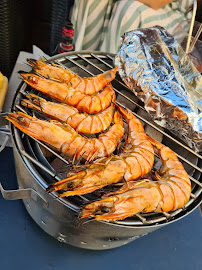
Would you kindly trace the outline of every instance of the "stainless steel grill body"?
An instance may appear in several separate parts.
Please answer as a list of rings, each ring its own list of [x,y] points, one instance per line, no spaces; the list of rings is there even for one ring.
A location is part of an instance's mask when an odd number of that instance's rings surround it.
[[[128,226],[110,223],[94,221],[87,222],[79,219],[78,216],[78,207],[72,204],[70,204],[65,200],[57,198],[57,195],[53,194],[47,194],[45,190],[46,185],[41,177],[28,161],[28,167],[25,163],[17,148],[14,152],[16,170],[19,188],[24,189],[30,188],[35,190],[41,197],[36,196],[36,198],[29,198],[23,199],[24,204],[29,214],[44,231],[58,240],[77,247],[96,250],[109,249],[124,245],[165,225],[141,226],[142,227]]]
[[[33,189],[31,195],[23,199],[26,208],[31,216],[42,229],[60,241],[79,247],[89,249],[97,249],[97,250],[114,248],[128,243],[136,239],[170,223],[180,219],[195,209],[201,201],[202,196],[201,171],[201,155],[195,153],[187,147],[154,124],[150,121],[143,108],[136,98],[119,79],[113,80],[113,86],[116,92],[118,102],[133,110],[135,115],[141,120],[162,135],[163,142],[176,152],[189,174],[192,184],[192,192],[190,200],[184,207],[171,213],[159,213],[139,214],[125,220],[112,223],[93,221],[80,220],[78,217],[79,209],[88,199],[84,197],[73,199],[69,198],[65,199],[58,198],[57,193],[47,194],[46,189],[51,181],[60,180],[60,176],[54,169],[43,154],[41,150],[41,145],[49,151],[53,151],[45,145],[23,134],[18,130],[12,126],[11,129],[15,161],[18,183],[20,189]],[[113,61],[113,55],[97,52],[72,52],[51,57],[50,61],[54,61],[78,73],[82,76],[88,76],[100,73],[112,67]],[[13,102],[13,109],[22,109],[19,102],[26,88],[26,84],[22,83],[17,92]],[[66,162],[54,152],[52,154],[62,162]]]

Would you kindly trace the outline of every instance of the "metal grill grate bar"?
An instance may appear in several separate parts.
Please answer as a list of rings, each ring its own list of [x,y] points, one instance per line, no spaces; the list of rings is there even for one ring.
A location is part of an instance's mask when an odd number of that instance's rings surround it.
[[[38,161],[27,153],[27,152],[21,149],[20,150],[21,154],[30,160],[36,165],[42,169],[52,177],[58,181],[62,180],[62,178],[58,176],[53,172],[45,166],[40,162]]]

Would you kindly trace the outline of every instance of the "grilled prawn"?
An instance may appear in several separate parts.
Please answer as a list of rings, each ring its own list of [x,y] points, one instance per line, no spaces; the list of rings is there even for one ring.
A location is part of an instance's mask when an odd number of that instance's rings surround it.
[[[152,168],[154,160],[154,151],[152,146],[145,133],[144,134],[144,129],[141,123],[129,110],[124,110],[121,106],[117,106],[128,124],[129,130],[129,134],[128,138],[127,143],[122,153],[118,155],[114,155],[107,158],[104,158],[94,164],[92,164],[86,169],[76,173],[74,172],[69,173],[67,178],[53,184],[49,186],[48,191],[50,192],[60,190],[65,191],[60,195],[61,197],[85,194],[113,183],[116,183],[123,180],[128,181],[135,180],[143,176],[148,173]]]
[[[22,99],[21,102],[22,105],[36,110],[42,112],[46,115],[55,119],[63,122],[70,125],[72,127],[78,132],[89,134],[93,134],[101,132],[107,129],[113,120],[115,106],[114,101],[108,108],[101,112],[93,115],[91,115],[84,113],[80,113],[75,107],[69,106],[65,104],[46,101],[46,100],[40,97],[30,93],[27,97],[29,99]]]
[[[114,124],[104,133],[100,134],[98,138],[85,138],[77,133],[70,125],[66,125],[59,122],[55,120],[49,121],[41,120],[35,117],[30,116],[21,112],[15,113],[10,113],[7,115],[7,119],[23,132],[37,139],[46,143],[72,158],[78,159],[82,157],[87,160],[91,160],[103,157],[108,156],[116,149],[117,145],[122,137],[124,133],[122,118],[117,110],[114,115]]]
[[[175,154],[171,149],[156,141],[149,137],[149,139],[162,160],[163,167],[160,172],[155,172],[156,178],[157,181],[152,181],[148,179],[145,179],[134,182],[129,182],[123,185],[121,189],[116,192],[105,195],[103,199],[89,204],[82,210],[81,218],[92,216],[97,220],[103,220],[108,221],[121,220],[140,212],[166,212],[173,211],[184,206],[189,200],[191,192],[191,184],[188,175]]]
[[[60,102],[76,107],[80,112],[84,112],[90,114],[94,114],[104,110],[110,106],[115,97],[115,93],[111,84],[106,85],[101,92],[91,95],[87,95],[78,91],[71,87],[63,83],[57,82],[51,80],[45,79],[33,74],[26,73],[22,73],[21,75],[26,83],[27,83],[34,88],[44,93],[54,99]]]
[[[76,90],[81,92],[85,94],[94,94],[98,92],[108,83],[112,81],[115,77],[116,71],[117,71],[117,67],[95,76],[91,77],[86,77],[82,78],[73,72],[59,65],[55,64],[48,64],[44,62],[31,59],[27,59],[28,63],[32,65],[37,73],[43,76],[48,79],[55,79],[71,86]]]

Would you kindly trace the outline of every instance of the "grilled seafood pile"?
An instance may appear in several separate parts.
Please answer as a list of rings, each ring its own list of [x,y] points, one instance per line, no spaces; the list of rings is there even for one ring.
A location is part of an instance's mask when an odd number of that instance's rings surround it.
[[[142,177],[146,174],[150,172],[153,166],[154,160],[154,151],[152,146],[145,133],[142,125],[140,121],[136,118],[133,115],[130,111],[126,110],[126,111],[119,105],[119,109],[123,115],[124,119],[128,122],[129,129],[129,133],[128,140],[123,150],[120,154],[111,156],[97,161],[97,162],[92,164],[85,170],[78,173],[70,173],[67,178],[54,184],[49,187],[49,191],[63,190],[66,191],[59,196],[63,197],[85,194],[93,191],[97,189],[113,183],[116,183],[124,179],[127,181],[135,180]]]
[[[46,96],[51,97],[51,102],[37,94],[29,93],[21,100],[21,105],[30,109],[41,113],[46,116],[46,120],[20,112],[9,113],[6,118],[23,132],[53,147],[73,160],[85,159],[88,163],[80,169],[69,171],[66,178],[49,186],[47,192],[59,191],[59,196],[64,197],[87,194],[108,186],[115,185],[116,191],[106,192],[101,198],[84,206],[81,212],[81,219],[90,217],[99,220],[112,221],[124,219],[140,212],[169,212],[184,206],[189,200],[191,192],[191,184],[188,175],[175,154],[172,150],[147,135],[140,121],[134,116],[132,112],[116,104],[115,95],[111,82],[115,78],[116,68],[93,77],[83,78],[59,65],[46,63],[31,59],[27,61],[33,66],[35,74],[22,72],[21,75],[26,83],[35,89],[37,93],[42,93]],[[154,155],[159,157],[162,163],[162,169],[158,172],[154,170]],[[122,117],[126,123],[128,131],[124,143],[120,148],[120,142],[125,132]],[[96,137],[91,136],[96,133]]]
[[[148,137],[154,147],[157,151],[163,163],[163,169],[159,172],[155,172],[156,181],[152,181],[147,178],[136,181],[127,182],[116,192],[104,195],[102,199],[89,204],[83,209],[81,218],[92,216],[97,220],[101,220],[110,221],[124,219],[132,215],[142,212],[148,213],[149,212],[166,212],[173,211],[184,206],[189,200],[191,192],[191,185],[189,177],[175,154],[171,149],[156,141]]]
[[[124,134],[122,117],[118,111],[115,111],[115,93],[110,82],[115,78],[117,68],[105,72],[89,78],[81,78],[76,74],[58,65],[30,59],[27,62],[32,65],[34,69],[34,73],[19,72],[25,82],[33,88],[39,94],[27,93],[26,98],[21,99],[21,105],[34,111],[42,114],[42,116],[46,116],[45,120],[19,112],[12,113],[8,114],[8,120],[10,121],[23,132],[49,145],[73,160],[79,160],[82,158],[89,162],[99,158],[110,156],[115,150]],[[39,96],[40,93],[53,100],[49,101]],[[96,133],[94,138],[88,136]]]
[[[92,94],[93,95],[86,94],[74,89],[73,87],[64,83],[53,81],[55,80],[45,79],[33,74],[21,74],[25,82],[27,83],[35,89],[41,92],[62,103],[67,104],[76,108],[81,112],[85,112],[89,114],[94,114],[100,112],[110,106],[115,97],[115,93],[111,84],[105,86],[102,91]]]

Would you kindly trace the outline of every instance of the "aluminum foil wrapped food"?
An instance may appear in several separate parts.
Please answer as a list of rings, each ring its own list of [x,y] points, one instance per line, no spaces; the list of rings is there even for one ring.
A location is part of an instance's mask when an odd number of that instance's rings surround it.
[[[168,130],[183,141],[196,152],[202,152],[202,77],[176,40],[163,28],[159,26],[141,29],[128,32],[123,35],[121,48],[115,57],[115,63],[118,67],[118,71],[122,79],[125,83],[145,105],[145,109],[156,123]]]

